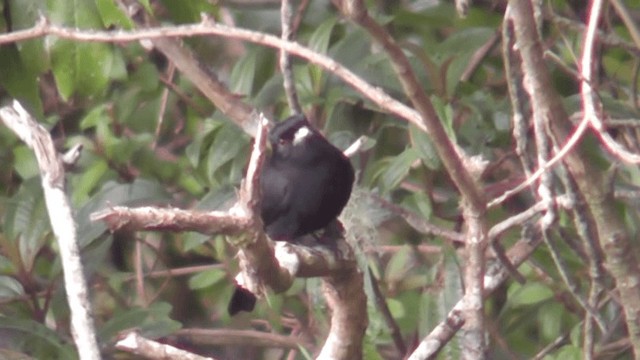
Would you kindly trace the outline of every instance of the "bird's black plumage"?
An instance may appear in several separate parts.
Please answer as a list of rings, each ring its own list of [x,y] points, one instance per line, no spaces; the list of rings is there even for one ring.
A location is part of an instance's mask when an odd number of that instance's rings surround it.
[[[354,170],[348,158],[311,125],[303,115],[295,115],[276,125],[269,133],[269,138],[272,148],[272,153],[265,163],[261,175],[262,202],[261,213],[266,233],[274,240],[292,241],[301,236],[322,229],[339,216],[349,199],[354,181]]]
[[[256,296],[247,289],[237,284],[228,305],[228,313],[232,316],[236,314],[241,311],[249,312],[253,310],[255,306],[257,300]]]
[[[267,235],[272,239],[293,242],[301,236],[323,229],[338,217],[349,200],[354,180],[354,170],[348,158],[309,123],[304,115],[294,115],[274,126],[269,133],[269,139],[272,149],[272,153],[263,166],[260,181],[262,196],[261,215]],[[255,303],[255,296],[247,290],[238,286],[227,309],[231,315],[241,311],[252,311]]]

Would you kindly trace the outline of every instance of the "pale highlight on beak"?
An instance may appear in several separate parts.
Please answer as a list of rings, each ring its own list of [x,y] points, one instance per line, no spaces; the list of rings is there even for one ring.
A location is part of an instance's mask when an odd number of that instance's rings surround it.
[[[293,146],[297,145],[301,142],[308,136],[311,134],[311,130],[306,126],[304,126],[299,129],[298,129],[294,135],[293,142]]]

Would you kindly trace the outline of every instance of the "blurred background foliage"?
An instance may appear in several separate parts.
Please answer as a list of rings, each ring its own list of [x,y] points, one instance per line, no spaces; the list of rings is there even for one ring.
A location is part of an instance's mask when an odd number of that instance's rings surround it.
[[[120,331],[131,328],[199,353],[226,358],[284,359],[292,349],[198,343],[176,335],[180,328],[251,329],[293,335],[302,341],[296,358],[304,359],[324,342],[329,323],[317,279],[299,280],[288,292],[260,301],[254,313],[230,319],[225,311],[237,269],[234,249],[220,236],[211,238],[194,233],[109,233],[102,224],[89,221],[90,213],[115,205],[152,205],[199,209],[225,209],[233,202],[247,162],[251,140],[213,105],[159,53],[136,43],[90,43],[48,37],[0,46],[0,98],[3,104],[16,97],[53,135],[61,152],[79,143],[85,146],[77,166],[67,174],[67,190],[75,210],[101,345],[108,357],[127,358],[111,347]],[[431,331],[460,298],[463,287],[457,246],[445,239],[421,233],[380,202],[398,206],[441,228],[461,231],[460,198],[428,138],[422,131],[384,112],[333,75],[306,61],[293,59],[296,87],[304,110],[333,143],[343,149],[363,134],[369,138],[366,148],[352,159],[358,175],[356,193],[343,218],[360,250],[362,263],[370,265],[408,347]],[[477,1],[465,18],[459,18],[451,1],[421,0],[394,1],[368,0],[369,10],[401,44],[451,136],[469,155],[480,155],[491,164],[481,177],[489,199],[501,194],[524,177],[511,140],[511,114],[499,41],[505,1]],[[7,128],[0,127],[0,342],[0,348],[12,357],[26,354],[38,359],[70,359],[77,356],[71,341],[60,261],[48,221],[34,155]],[[555,340],[560,343],[545,359],[581,359],[581,329],[584,314],[562,282],[546,248],[542,247],[519,269],[528,282],[507,281],[486,303],[491,359],[529,359]],[[289,115],[276,50],[220,37],[198,37],[184,40],[203,64],[243,100],[277,120]],[[296,35],[299,42],[329,56],[398,99],[407,101],[385,53],[359,28],[344,20],[328,0],[309,1]],[[4,33],[31,28],[42,14],[55,24],[81,29],[134,29],[134,23],[115,0],[7,0],[0,2],[0,28]],[[544,1],[545,21],[542,31],[549,56],[548,65],[569,112],[579,110],[578,83],[574,73],[583,35],[576,27],[584,21],[586,2],[567,0]],[[223,23],[279,35],[280,28],[279,1],[141,0],[137,2],[163,25],[198,22],[203,11]],[[602,45],[598,52],[600,92],[609,113],[621,118],[637,120],[638,48]],[[365,359],[397,359],[388,325],[371,301]],[[571,221],[560,219],[556,240],[568,243],[560,249],[579,287],[588,288],[586,267],[569,240],[576,235]],[[533,197],[525,192],[488,215],[494,223],[528,208]],[[638,167],[621,165],[614,186],[634,189],[640,182]],[[601,29],[632,45],[627,28],[610,11]],[[637,201],[619,203],[631,230],[638,228]],[[490,52],[472,69],[470,60],[480,48],[494,42]],[[620,326],[599,344],[602,352],[622,336]],[[610,167],[612,161],[593,144],[593,160]],[[601,311],[613,323],[620,315],[620,309],[612,304]],[[507,249],[521,234],[515,229],[500,239]],[[635,20],[640,17],[639,1],[624,1]],[[455,339],[439,358],[458,358]],[[629,359],[622,346],[610,351]],[[558,26],[559,17],[574,27]]]

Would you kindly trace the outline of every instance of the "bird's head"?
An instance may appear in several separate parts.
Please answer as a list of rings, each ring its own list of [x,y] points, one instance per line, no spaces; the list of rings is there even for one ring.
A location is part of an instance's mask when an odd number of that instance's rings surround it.
[[[274,126],[269,133],[269,138],[273,152],[273,156],[286,159],[295,158],[302,156],[307,152],[303,150],[308,147],[309,140],[315,138],[322,136],[313,128],[304,115],[299,114],[290,117]]]

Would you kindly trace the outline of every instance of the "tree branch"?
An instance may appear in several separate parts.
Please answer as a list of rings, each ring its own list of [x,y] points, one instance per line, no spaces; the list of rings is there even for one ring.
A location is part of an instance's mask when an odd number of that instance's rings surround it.
[[[267,120],[261,117],[245,180],[241,187],[238,202],[227,212],[214,211],[206,213],[175,209],[144,208],[130,209],[122,207],[108,209],[92,215],[91,220],[104,220],[111,230],[125,228],[133,230],[195,231],[206,234],[221,233],[234,237],[229,241],[239,247],[239,260],[242,271],[240,277],[242,285],[255,294],[260,294],[265,286],[276,292],[283,292],[291,286],[295,277],[323,277],[324,291],[332,310],[331,329],[321,353],[328,354],[328,359],[345,359],[362,358],[362,341],[367,325],[366,298],[363,288],[363,279],[350,246],[343,239],[320,241],[320,245],[310,247],[281,242],[271,243],[264,232],[258,209],[260,198],[259,176],[264,161],[267,136]]]
[[[463,325],[465,320],[462,314],[467,305],[464,297],[458,302],[448,314],[446,318],[427,335],[409,357],[410,360],[435,359],[438,353],[444,346],[460,329]],[[534,236],[530,238],[523,238],[510,248],[507,255],[511,263],[516,267],[525,262],[541,242],[540,236]],[[495,263],[493,266],[489,266],[484,279],[484,285],[483,298],[487,297],[509,278],[509,271],[499,263]]]
[[[88,297],[87,283],[84,274],[77,239],[76,227],[72,214],[71,206],[64,190],[65,174],[62,160],[55,149],[52,138],[46,129],[37,123],[18,101],[14,100],[13,105],[0,108],[0,120],[18,136],[35,153],[41,176],[47,210],[52,228],[59,247],[64,277],[64,282],[68,303],[71,313],[71,329],[80,359],[92,360],[101,358],[96,339],[91,307]]]
[[[467,166],[469,163],[464,154],[451,140],[443,126],[431,102],[414,73],[410,63],[402,50],[388,32],[369,15],[362,0],[335,1],[343,14],[366,30],[374,40],[384,48],[408,98],[419,113],[425,129],[429,135],[444,166],[462,196],[463,215],[467,226],[465,250],[466,250],[465,283],[465,297],[467,305],[464,309],[466,337],[467,341],[463,342],[463,355],[468,358],[481,359],[486,351],[484,337],[484,315],[482,297],[484,266],[484,249],[487,244],[487,228],[485,216],[486,202]]]
[[[173,346],[148,339],[135,332],[130,332],[123,335],[121,339],[115,344],[116,348],[133,354],[142,356],[146,358],[159,359],[173,359],[196,360],[216,360],[213,358],[200,356]]]
[[[226,94],[217,88],[221,85],[209,79],[210,74],[194,61],[189,61],[189,52],[176,43],[168,42],[169,38],[178,38],[211,35],[243,40],[283,50],[305,59],[326,69],[366,96],[381,108],[415,125],[422,130],[426,130],[426,126],[416,111],[390,96],[378,87],[372,85],[328,56],[316,52],[297,43],[285,41],[275,36],[259,32],[223,25],[206,18],[197,24],[141,29],[133,31],[116,30],[108,31],[82,30],[57,26],[49,23],[43,18],[34,27],[0,35],[0,45],[8,43],[23,41],[50,35],[72,40],[91,42],[123,43],[144,40],[155,40],[154,44],[164,53],[169,52],[174,53],[176,57],[170,57],[180,71],[190,73],[189,79],[226,114],[237,122],[249,118],[253,111],[247,104],[242,105],[232,101],[232,94],[224,95],[224,101],[220,101],[215,94]],[[243,130],[253,136],[255,132],[255,124],[241,122]],[[202,90],[203,86],[214,90],[210,93]],[[181,57],[185,61],[180,61],[176,58]]]
[[[611,193],[607,188],[603,174],[591,163],[584,160],[588,158],[579,147],[565,155],[563,159],[581,194],[586,201],[599,243],[606,256],[606,266],[614,278],[620,294],[620,300],[625,312],[630,341],[637,357],[640,353],[640,305],[637,300],[640,296],[640,272],[637,255],[632,249],[631,239],[617,210]],[[550,74],[544,63],[542,46],[536,30],[532,14],[531,4],[527,1],[513,0],[508,3],[512,13],[517,44],[523,59],[522,66],[529,88],[533,108],[542,113],[557,144],[564,144],[570,136],[572,126],[565,111],[558,95],[552,85]],[[581,124],[588,123],[584,118]]]
[[[280,69],[282,73],[285,92],[290,109],[295,113],[302,113],[302,109],[299,102],[297,92],[295,86],[295,80],[290,55],[284,50],[280,50]],[[293,23],[292,4],[292,0],[283,0],[281,4],[281,21],[282,33],[281,38],[286,41],[293,41],[296,30]]]

